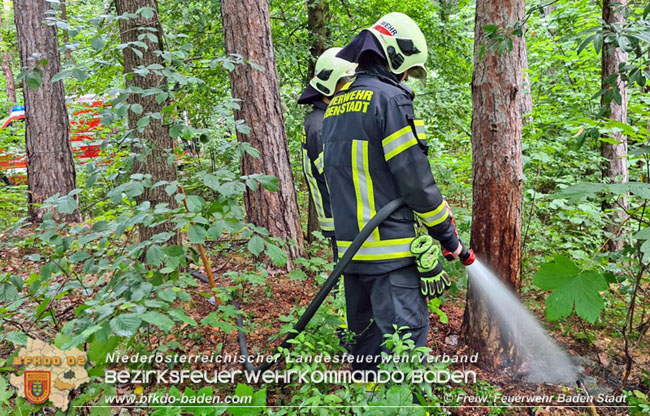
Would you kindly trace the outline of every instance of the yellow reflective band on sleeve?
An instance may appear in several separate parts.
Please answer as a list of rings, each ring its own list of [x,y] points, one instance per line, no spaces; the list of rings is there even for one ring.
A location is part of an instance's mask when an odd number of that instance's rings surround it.
[[[418,139],[426,141],[425,129],[425,125],[423,120],[417,119],[415,121],[414,119],[414,124],[417,136]]]
[[[321,152],[317,158],[314,162],[314,164],[319,174],[323,174],[324,170],[324,165],[323,160],[324,152]]]
[[[432,227],[439,224],[443,222],[447,219],[449,215],[449,211],[444,201],[437,208],[431,211],[423,213],[415,212],[415,214],[421,218],[424,224],[428,227]]]
[[[331,218],[319,217],[318,219],[320,227],[323,231],[334,231],[334,223],[333,218]]]
[[[303,169],[305,176],[316,211],[320,222],[320,218],[326,218],[322,196],[318,187],[318,184],[314,175],[312,171],[311,166],[310,160],[308,156],[307,150],[303,148]],[[332,231],[333,229],[333,222],[332,224]],[[328,231],[328,230],[322,229]]]
[[[352,260],[359,261],[375,261],[401,258],[414,257],[410,250],[410,245],[414,237],[409,238],[375,241],[367,241],[363,243],[361,247],[354,256]],[[350,245],[351,241],[337,241],[337,245],[339,253],[339,257],[343,256]]]
[[[359,231],[365,226],[376,213],[374,202],[374,193],[372,179],[369,171],[368,148],[368,142],[360,140],[353,140],[351,153],[352,161],[352,174],[357,206],[357,219]],[[380,240],[379,231],[376,227],[370,236],[368,241],[376,241]]]
[[[418,143],[411,126],[406,126],[390,135],[382,140],[382,144],[386,161],[388,161],[395,156],[414,145]]]

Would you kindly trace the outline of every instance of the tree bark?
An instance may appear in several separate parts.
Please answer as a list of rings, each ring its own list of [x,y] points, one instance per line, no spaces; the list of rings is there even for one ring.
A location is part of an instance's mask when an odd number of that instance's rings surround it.
[[[66,0],[60,0],[61,15],[61,19],[67,23],[68,19],[67,18],[67,9]],[[68,62],[72,62],[72,54],[70,49],[66,48],[64,51],[65,61]],[[70,43],[69,35],[67,30],[63,30],[63,40],[66,45]]]
[[[308,17],[307,22],[308,33],[312,36],[312,43],[310,47],[310,52],[313,58],[310,62],[309,70],[307,73],[307,83],[314,73],[315,65],[316,61],[327,48],[327,44],[330,34],[327,24],[329,16],[329,3],[325,0],[307,0]]]
[[[304,240],[301,228],[296,194],[292,174],[280,98],[270,26],[268,0],[222,0],[221,11],[225,35],[226,53],[237,54],[261,66],[264,70],[258,70],[249,65],[238,65],[236,69],[230,72],[230,79],[233,98],[241,99],[241,109],[233,111],[235,118],[244,120],[251,130],[249,134],[237,133],[239,142],[247,142],[260,151],[261,155],[258,159],[247,155],[243,157],[241,166],[243,175],[262,173],[275,176],[279,179],[279,190],[274,193],[261,189],[257,191],[247,189],[244,196],[245,207],[248,221],[258,226],[262,226],[268,229],[272,235],[295,241],[295,245],[289,245],[289,259],[291,260],[304,255]]]
[[[16,92],[13,71],[11,66],[12,62],[12,57],[2,35],[3,24],[2,19],[4,13],[0,12],[0,44],[2,56],[1,61],[2,71],[5,78],[5,86],[7,99],[10,103],[8,110],[10,110],[16,103]]]
[[[529,65],[527,55],[525,39],[523,36],[521,39],[524,45],[520,49],[520,58],[522,62],[523,75],[522,90],[522,97],[521,101],[522,105],[522,114],[524,117],[524,124],[529,125],[533,123],[533,119],[532,112],[534,108],[532,94],[530,78],[527,72],[524,72],[529,69]]]
[[[145,18],[141,12],[134,17],[119,20],[120,39],[122,43],[141,41],[147,45],[146,49],[138,48],[139,53],[132,47],[123,48],[124,70],[127,87],[140,88],[145,92],[155,88],[165,91],[168,89],[166,77],[152,69],[145,74],[133,72],[140,67],[145,67],[156,64],[164,66],[165,62],[159,54],[163,49],[163,34],[158,15],[157,0],[115,0],[117,15],[134,14],[142,7],[153,9],[153,17]],[[141,105],[142,114],[129,110],[128,124],[132,137],[137,137],[140,142],[133,145],[133,151],[144,156],[143,160],[135,160],[133,169],[134,173],[150,174],[152,184],[162,181],[172,182],[177,179],[176,159],[173,155],[174,139],[170,136],[168,127],[164,122],[163,117],[150,117],[147,125],[143,127],[136,126],[141,118],[156,114],[160,115],[167,101],[157,102],[157,94],[131,93],[127,102],[132,106]],[[148,200],[153,208],[159,204],[167,204],[170,208],[176,205],[174,199],[165,192],[163,185],[153,189],[146,187],[144,193],[136,198],[138,204]],[[173,224],[166,223],[153,227],[140,226],[139,231],[140,242],[147,240],[157,233],[172,230]],[[154,33],[155,39],[139,36],[148,33]],[[155,28],[153,32],[149,28]]]
[[[489,23],[504,28],[523,18],[525,8],[525,0],[478,0],[476,8],[474,55],[474,72],[472,84],[473,115],[472,120],[473,214],[471,234],[471,245],[476,253],[509,287],[518,292],[520,287],[521,253],[522,157],[521,153],[523,80],[523,58],[526,52],[524,39],[513,36],[513,51],[500,54],[486,52],[479,61],[479,52],[486,41],[483,27]],[[483,365],[488,368],[496,369],[507,359],[512,359],[512,350],[500,332],[498,323],[469,283],[464,321],[464,333],[468,345],[477,352]]]
[[[31,68],[42,73],[42,82],[40,87],[34,90],[27,86],[27,77],[23,81],[23,91],[26,110],[26,143],[29,214],[34,222],[40,222],[46,212],[39,207],[47,198],[58,193],[63,197],[76,188],[76,175],[69,135],[69,121],[65,103],[65,94],[62,80],[52,84],[52,77],[61,70],[55,26],[43,25],[50,4],[40,0],[14,0],[14,6],[19,52],[23,68]],[[70,222],[81,221],[81,215],[78,209],[71,214],[62,216],[53,211],[53,218]],[[40,58],[34,58],[34,54],[40,54]]]
[[[316,61],[327,48],[327,44],[330,34],[327,24],[329,12],[329,3],[324,0],[307,0],[308,16],[308,31],[312,37],[312,44],[310,48],[310,52],[313,58],[310,62],[308,71],[306,75],[305,84],[310,80],[314,73]],[[307,241],[311,244],[315,239],[313,232],[320,230],[320,226],[317,213],[311,196],[309,199],[307,230]]]
[[[602,52],[602,89],[615,90],[617,87],[621,97],[621,105],[612,100],[609,104],[603,95],[601,99],[604,116],[622,123],[627,123],[627,90],[619,75],[614,85],[605,83],[605,78],[618,73],[619,65],[627,61],[627,53],[618,48],[616,44],[604,44]],[[627,165],[627,137],[620,132],[608,136],[619,143],[615,144],[601,142],[601,155],[605,160],[603,170],[603,179],[610,183],[625,183],[629,181],[629,175]],[[624,240],[615,234],[620,224],[625,220],[626,215],[617,204],[603,203],[603,210],[613,209],[611,216],[612,223],[605,226],[610,238],[607,246],[610,251],[617,251],[622,249],[624,245]],[[622,9],[627,5],[627,0],[603,0],[602,18],[608,24],[619,24],[625,21]],[[628,204],[626,198],[620,197],[617,203],[626,208]]]

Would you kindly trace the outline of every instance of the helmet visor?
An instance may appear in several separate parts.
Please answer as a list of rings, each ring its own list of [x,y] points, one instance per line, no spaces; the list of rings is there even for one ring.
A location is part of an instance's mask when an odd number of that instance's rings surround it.
[[[424,67],[417,65],[408,70],[409,74],[409,78],[410,77],[416,78],[423,82],[426,82],[427,71]]]

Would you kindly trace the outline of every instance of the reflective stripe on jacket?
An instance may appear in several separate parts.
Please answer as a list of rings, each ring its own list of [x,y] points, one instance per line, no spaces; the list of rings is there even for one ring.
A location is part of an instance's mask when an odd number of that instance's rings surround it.
[[[380,66],[359,68],[355,82],[348,84],[333,98],[324,115],[322,138],[324,142],[324,171],[330,192],[339,256],[343,255],[353,239],[370,219],[385,205],[392,200],[402,196],[407,204],[391,215],[374,231],[354,257],[346,273],[380,274],[414,263],[408,246],[416,234],[415,213],[433,236],[452,252],[458,247],[458,241],[449,217],[449,211],[435,183],[428,160],[424,123],[413,116],[412,99],[407,90],[391,78],[386,69]]]
[[[321,101],[315,101],[313,104],[313,110],[306,116],[304,125],[305,135],[303,140],[302,153],[303,170],[318,217],[319,225],[324,236],[329,237],[334,237],[334,222],[331,213],[330,202],[330,198],[323,172],[322,150],[323,146],[321,135],[323,122],[323,118],[327,105]]]

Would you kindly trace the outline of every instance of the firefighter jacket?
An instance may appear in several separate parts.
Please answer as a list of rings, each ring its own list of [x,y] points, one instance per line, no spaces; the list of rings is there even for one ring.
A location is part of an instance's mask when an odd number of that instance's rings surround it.
[[[396,198],[404,197],[406,204],[387,218],[367,239],[346,269],[346,273],[376,274],[385,273],[412,264],[414,260],[410,251],[410,244],[416,234],[415,214],[428,229],[429,233],[453,253],[459,244],[448,208],[434,181],[427,155],[424,122],[414,118],[411,92],[404,86],[398,83],[382,65],[359,67],[354,82],[348,84],[333,98],[325,112],[323,123],[324,159],[324,171],[331,196],[331,204],[340,258],[365,224],[385,205]]]
[[[323,118],[327,105],[322,101],[313,101],[313,110],[306,116],[304,124],[305,135],[303,136],[302,151],[303,170],[318,217],[321,230],[324,236],[329,237],[334,237],[334,224],[331,213],[330,202],[330,198],[322,168],[323,158],[323,144],[321,136],[323,123]]]

